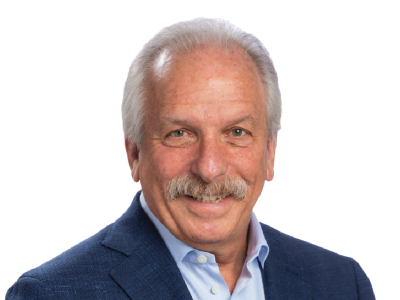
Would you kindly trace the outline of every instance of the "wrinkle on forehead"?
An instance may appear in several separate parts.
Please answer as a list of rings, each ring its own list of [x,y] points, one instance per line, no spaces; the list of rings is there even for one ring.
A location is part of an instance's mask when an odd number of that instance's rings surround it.
[[[209,79],[216,75],[225,75],[227,72],[231,75],[242,75],[244,69],[247,69],[246,75],[251,75],[256,82],[260,80],[258,68],[245,50],[238,46],[233,44],[228,48],[210,45],[211,46],[194,49],[188,52],[180,53],[175,53],[165,48],[157,57],[153,65],[153,72],[156,77],[157,81],[160,80],[164,81],[174,73],[174,69],[180,69],[184,65],[190,65],[195,66],[194,71],[190,74],[189,78],[181,78],[192,81],[197,79],[199,73],[211,71],[210,74]],[[232,66],[236,67],[240,66],[242,70],[229,68],[228,69],[222,68],[216,73],[215,66],[217,62],[219,65]]]
[[[249,76],[256,82],[260,81],[258,69],[255,64],[248,54],[242,49],[238,47],[233,48],[235,49],[215,48],[198,49],[179,57],[174,57],[174,62],[171,69],[171,73],[174,73],[174,71],[183,67],[186,68],[189,66],[193,67],[193,71],[187,80],[196,81],[201,74],[204,79],[208,80],[210,85],[217,84],[219,83],[218,77],[226,77],[226,76],[237,79]]]
[[[199,102],[204,105],[212,104],[217,105],[234,105],[234,103],[247,102],[251,102],[255,103],[261,100],[264,106],[264,93],[261,80],[256,66],[248,54],[242,49],[238,47],[233,49],[210,47],[212,48],[198,49],[185,53],[178,56],[165,49],[156,60],[153,69],[154,76],[151,77],[149,88],[150,95],[149,99],[151,103],[149,108],[155,113],[164,107],[172,105],[198,104]],[[204,112],[204,117],[211,118],[219,113]]]
[[[213,105],[211,104],[207,105],[190,103],[192,104],[167,105],[169,106],[160,117],[160,122],[154,122],[153,125],[162,127],[168,124],[173,124],[181,126],[212,127],[216,126],[222,128],[235,125],[244,122],[252,125],[252,129],[257,129],[260,124],[260,116],[257,115],[257,109],[252,105],[243,107],[241,104],[231,105],[227,108],[222,105]]]

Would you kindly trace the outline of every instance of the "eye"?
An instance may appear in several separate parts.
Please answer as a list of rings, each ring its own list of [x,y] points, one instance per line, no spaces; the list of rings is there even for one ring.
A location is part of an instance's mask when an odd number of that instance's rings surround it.
[[[184,129],[177,129],[171,131],[167,134],[163,140],[163,144],[169,147],[173,147],[177,148],[188,147],[195,142],[196,142],[197,138],[190,130]]]
[[[182,130],[174,130],[176,131],[172,131],[174,132],[172,133],[174,137],[180,137],[184,136],[185,132]]]
[[[236,137],[243,136],[245,133],[245,131],[241,129],[235,129],[231,131],[232,135]]]

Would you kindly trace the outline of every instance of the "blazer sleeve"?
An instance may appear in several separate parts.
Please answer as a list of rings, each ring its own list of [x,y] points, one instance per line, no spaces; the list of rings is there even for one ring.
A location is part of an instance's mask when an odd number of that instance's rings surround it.
[[[6,300],[44,300],[57,299],[57,298],[51,289],[44,284],[44,283],[37,279],[32,277],[27,277],[21,276],[18,280],[8,291],[6,295]]]
[[[375,300],[375,296],[372,287],[371,283],[365,272],[364,272],[359,264],[354,260],[353,259],[353,264],[355,272],[356,280],[358,295],[358,300]]]

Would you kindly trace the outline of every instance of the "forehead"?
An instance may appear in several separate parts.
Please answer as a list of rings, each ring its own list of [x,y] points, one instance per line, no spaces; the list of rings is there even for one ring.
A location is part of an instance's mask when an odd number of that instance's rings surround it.
[[[162,109],[166,106],[178,108],[178,106],[218,105],[223,108],[228,102],[230,106],[236,106],[245,103],[255,106],[259,109],[264,106],[264,94],[260,77],[257,68],[252,60],[244,50],[238,47],[229,48],[213,47],[198,49],[183,54],[175,55],[163,53],[154,65],[154,80],[152,90],[154,94],[152,98],[153,102],[150,109]]]

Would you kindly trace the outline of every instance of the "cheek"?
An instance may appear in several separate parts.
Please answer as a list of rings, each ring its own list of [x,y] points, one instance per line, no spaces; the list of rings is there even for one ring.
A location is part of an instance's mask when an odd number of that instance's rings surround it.
[[[152,154],[148,157],[147,161],[151,162],[149,173],[152,173],[153,178],[148,178],[153,181],[156,176],[159,179],[160,183],[164,185],[168,181],[177,176],[188,172],[190,169],[190,163],[189,158],[194,156],[192,152],[189,148],[182,149],[166,147],[162,145],[153,148]]]
[[[229,157],[229,163],[233,169],[249,183],[253,183],[259,179],[264,173],[264,151],[262,151],[263,147],[261,147],[257,146],[242,148],[232,148],[227,151],[226,157]]]

